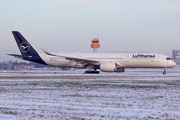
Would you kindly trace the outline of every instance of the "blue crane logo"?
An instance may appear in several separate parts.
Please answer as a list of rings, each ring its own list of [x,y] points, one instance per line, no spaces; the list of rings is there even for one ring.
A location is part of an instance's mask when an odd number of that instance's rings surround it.
[[[23,52],[28,52],[30,49],[30,45],[26,42],[24,42],[20,44],[20,50]]]

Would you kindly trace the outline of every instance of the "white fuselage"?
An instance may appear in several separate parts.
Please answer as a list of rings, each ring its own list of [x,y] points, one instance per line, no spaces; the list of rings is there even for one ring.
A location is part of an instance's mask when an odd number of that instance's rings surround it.
[[[166,59],[169,58],[169,57],[165,55],[152,53],[58,53],[55,55],[64,56],[73,57],[77,58],[81,58],[91,60],[95,60],[101,62],[99,63],[114,62],[118,64],[118,66],[119,66],[123,68],[168,68],[173,67],[177,64],[175,62],[170,59]],[[59,67],[80,67],[80,64],[76,64],[76,62],[71,62],[63,57],[60,57],[43,54],[40,54],[40,55],[44,62],[48,65]]]
[[[124,68],[166,68],[173,67],[177,64],[175,62],[171,60],[168,56],[160,54],[148,53],[61,53],[53,54],[48,52],[42,48],[41,48],[45,54],[39,54],[21,34],[20,32],[16,31],[12,31],[14,37],[21,53],[21,55],[13,54],[8,54],[8,55],[16,57],[22,59],[38,63],[59,67],[68,67],[85,68],[90,70],[85,72],[86,73],[99,73],[99,72],[95,70],[99,69],[104,72],[124,72]],[[166,74],[166,69],[164,69],[164,73],[162,74]],[[91,69],[95,69],[92,72]]]

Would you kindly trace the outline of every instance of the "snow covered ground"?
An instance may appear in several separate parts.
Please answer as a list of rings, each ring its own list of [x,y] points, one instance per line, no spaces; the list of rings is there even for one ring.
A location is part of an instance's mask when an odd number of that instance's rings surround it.
[[[0,120],[38,120],[77,119],[121,119],[125,120],[134,119],[161,119],[171,119],[180,120],[180,66],[177,66],[168,70],[166,75],[162,75],[163,69],[128,69],[123,73],[102,73],[98,75],[86,75],[81,73],[85,70],[55,72],[57,73],[52,75],[52,72],[36,72],[36,74],[32,72],[26,71],[26,73],[8,71],[4,72],[0,72]]]

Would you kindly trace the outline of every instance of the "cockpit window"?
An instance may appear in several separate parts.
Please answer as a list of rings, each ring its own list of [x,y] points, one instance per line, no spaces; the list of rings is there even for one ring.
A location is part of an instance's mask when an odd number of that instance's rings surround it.
[[[172,60],[172,59],[168,57],[168,58],[165,59],[167,60]]]

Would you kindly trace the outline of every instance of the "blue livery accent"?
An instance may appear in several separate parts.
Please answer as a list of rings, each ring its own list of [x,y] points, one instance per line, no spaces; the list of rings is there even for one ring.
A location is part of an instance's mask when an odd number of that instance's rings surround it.
[[[144,55],[142,54],[134,55],[134,53],[132,57],[135,58],[155,58],[155,55]]]
[[[17,31],[12,31],[13,35],[15,39],[19,49],[22,55],[22,57],[23,59],[29,61],[38,63],[47,65],[41,58],[37,52],[21,34]],[[30,57],[23,57],[24,56],[32,56]]]

